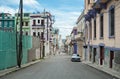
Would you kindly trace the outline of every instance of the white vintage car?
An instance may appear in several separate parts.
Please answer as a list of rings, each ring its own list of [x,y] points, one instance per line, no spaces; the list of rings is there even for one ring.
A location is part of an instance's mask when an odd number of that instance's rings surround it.
[[[81,60],[79,54],[73,54],[71,60],[73,62],[80,62]]]

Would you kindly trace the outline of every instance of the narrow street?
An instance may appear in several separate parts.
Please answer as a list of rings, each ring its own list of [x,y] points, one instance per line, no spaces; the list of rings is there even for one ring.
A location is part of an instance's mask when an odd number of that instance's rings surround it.
[[[43,60],[40,62],[31,66],[20,70],[7,75],[0,78],[1,79],[113,79],[112,76],[109,75],[95,69],[84,64],[80,62],[71,62],[70,60],[70,56],[65,55],[61,54],[63,55],[58,55],[50,57],[51,58],[45,58],[47,59]]]

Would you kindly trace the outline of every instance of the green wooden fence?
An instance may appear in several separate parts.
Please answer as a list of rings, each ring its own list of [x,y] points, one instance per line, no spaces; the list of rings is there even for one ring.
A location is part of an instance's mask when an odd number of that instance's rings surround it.
[[[8,32],[0,31],[0,70],[16,66],[17,64],[17,59],[16,56],[17,58],[16,51],[16,33],[14,32]],[[23,55],[22,64],[28,63],[27,62],[27,60],[28,56],[27,58],[28,54],[27,53],[28,49],[32,48],[32,37],[30,36],[23,36],[23,41],[22,39],[23,43]],[[18,37],[20,36],[18,35],[17,35]]]

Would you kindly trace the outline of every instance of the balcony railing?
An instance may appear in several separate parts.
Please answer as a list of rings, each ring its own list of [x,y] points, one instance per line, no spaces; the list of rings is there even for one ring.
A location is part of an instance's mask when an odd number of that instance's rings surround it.
[[[40,29],[41,27],[41,29],[45,27],[42,25],[32,25],[33,30],[34,29],[38,29],[36,28]]]
[[[100,3],[106,3],[110,0],[99,0]]]
[[[75,40],[81,40],[82,36],[82,33],[78,33],[80,34],[75,35]]]

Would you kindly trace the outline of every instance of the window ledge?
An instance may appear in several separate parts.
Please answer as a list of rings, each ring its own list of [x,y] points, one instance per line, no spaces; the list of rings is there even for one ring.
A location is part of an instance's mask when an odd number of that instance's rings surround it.
[[[109,36],[110,39],[114,39],[116,37],[114,36]]]

